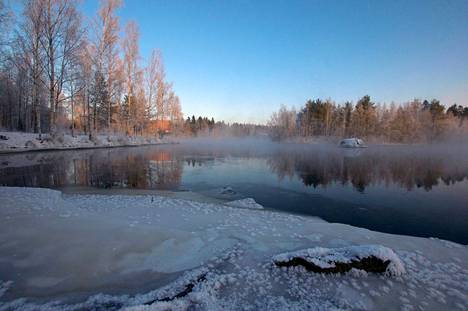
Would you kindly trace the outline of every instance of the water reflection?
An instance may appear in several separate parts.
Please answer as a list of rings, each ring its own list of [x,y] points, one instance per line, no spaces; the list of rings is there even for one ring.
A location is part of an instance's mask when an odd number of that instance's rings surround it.
[[[362,150],[345,150],[334,148],[308,148],[296,149],[277,146],[269,149],[237,148],[197,148],[184,146],[128,148],[20,154],[0,157],[0,185],[58,188],[75,185],[102,188],[126,188],[172,190],[180,188],[185,168],[202,168],[211,169],[213,174],[223,174],[222,168],[226,160],[238,159],[236,168],[248,176],[249,172],[242,161],[253,158],[263,160],[270,172],[277,176],[278,181],[297,178],[307,187],[328,187],[336,184],[353,187],[356,191],[363,192],[371,185],[397,186],[407,190],[422,188],[429,191],[439,184],[451,185],[468,179],[468,158],[462,154],[450,154],[440,150],[424,149],[378,148]]]
[[[380,150],[354,150],[311,152],[278,152],[267,160],[269,167],[281,180],[287,177],[291,178],[295,176],[301,180],[304,185],[316,188],[320,186],[325,187],[338,183],[344,186],[351,185],[356,190],[363,193],[369,185],[396,185],[409,191],[415,188],[423,188],[428,191],[441,183],[449,185],[468,179],[468,161],[466,157],[460,156],[456,157],[451,155],[436,153],[396,152],[392,150],[378,149]]]
[[[84,186],[100,188],[116,188],[158,189],[162,190],[177,189],[181,182],[184,162],[183,158],[175,156],[171,149],[157,150],[144,148],[142,149],[117,149],[82,151],[72,151],[49,153],[39,153],[11,156],[2,163],[4,167],[0,169],[0,184],[4,185],[13,186],[60,188],[67,186]]]

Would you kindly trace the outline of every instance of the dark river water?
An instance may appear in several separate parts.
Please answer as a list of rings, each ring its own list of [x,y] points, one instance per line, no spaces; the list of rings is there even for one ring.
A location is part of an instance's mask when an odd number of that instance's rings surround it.
[[[436,237],[461,243],[468,244],[468,147],[459,145],[431,146],[373,146],[360,150],[341,149],[333,145],[309,145],[279,144],[253,140],[237,140],[212,142],[199,140],[173,145],[71,151],[37,152],[9,155],[0,155],[0,185],[56,188],[67,191],[101,188],[104,193],[117,189],[134,189],[188,191],[210,198],[225,200],[251,197],[267,208],[293,213],[317,216],[331,222],[339,222],[383,232],[426,237]]]

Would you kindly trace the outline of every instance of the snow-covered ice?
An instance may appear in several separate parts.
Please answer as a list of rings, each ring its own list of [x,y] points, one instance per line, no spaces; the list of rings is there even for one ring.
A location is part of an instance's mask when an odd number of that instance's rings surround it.
[[[234,207],[244,208],[251,209],[263,209],[264,207],[256,202],[253,198],[244,198],[246,199],[241,199],[233,201],[228,202],[226,205]]]
[[[220,203],[207,203],[150,195],[66,195],[54,190],[45,189],[0,187],[0,310],[187,310],[285,310],[328,310],[332,309],[375,310],[468,310],[468,247],[441,240],[384,234],[346,225],[328,223],[316,218],[227,206]],[[405,273],[380,274],[364,273],[354,269],[346,274],[332,275],[309,272],[303,267],[278,267],[271,261],[274,256],[299,250],[320,248],[328,255],[360,256],[364,253],[398,258]]]
[[[236,193],[232,188],[231,186],[226,186],[221,189],[220,189],[219,193],[223,195],[235,195]]]

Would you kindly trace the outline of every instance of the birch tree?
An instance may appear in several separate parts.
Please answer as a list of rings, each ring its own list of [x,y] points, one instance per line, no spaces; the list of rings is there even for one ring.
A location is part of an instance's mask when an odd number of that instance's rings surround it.
[[[145,77],[147,92],[147,104],[146,106],[147,116],[149,119],[153,118],[156,114],[156,109],[155,100],[157,97],[159,76],[159,72],[162,65],[161,62],[162,61],[161,54],[160,50],[153,50],[149,59],[148,64],[145,70]]]
[[[92,132],[91,95],[91,91],[93,75],[93,66],[91,58],[91,46],[89,42],[85,40],[83,48],[79,55],[79,63],[78,61],[80,77],[79,81],[80,85],[80,92],[79,90],[81,105],[81,122],[84,126],[84,130],[85,134],[89,134],[92,139]]]
[[[178,96],[172,91],[171,92],[169,98],[168,113],[171,127],[171,131],[176,134],[181,130],[183,119],[183,115],[181,109],[180,100]]]
[[[156,119],[160,120],[164,120],[165,116],[165,97],[167,93],[168,86],[166,82],[165,81],[165,70],[161,55],[160,57],[159,55],[159,65],[157,68],[156,77],[157,83],[156,106]]]
[[[41,110],[40,104],[41,90],[44,84],[43,75],[43,70],[45,66],[45,54],[41,46],[41,38],[43,31],[44,23],[42,13],[45,8],[45,1],[41,0],[31,0],[26,2],[23,14],[23,23],[20,27],[21,32],[18,35],[18,44],[24,56],[24,64],[29,68],[31,83],[31,109],[32,111],[31,116],[32,118],[31,123],[34,132],[41,134]]]
[[[101,112],[105,115],[98,117],[105,120],[105,126],[109,129],[112,125],[113,113],[117,104],[120,100],[122,62],[119,55],[119,39],[120,23],[117,15],[117,11],[122,5],[122,0],[101,0],[100,7],[97,16],[93,23],[94,29],[92,38],[93,42],[93,47],[94,53],[93,58],[95,62],[95,71],[99,72],[100,78],[104,79],[102,85],[105,85],[106,90],[100,90],[101,93],[107,93],[109,100],[105,103],[99,103],[106,107],[99,107]]]
[[[138,28],[135,22],[130,22],[126,25],[125,36],[123,41],[124,61],[124,69],[125,81],[127,96],[127,102],[128,118],[126,121],[126,130],[129,131],[129,125],[132,129],[134,134],[137,132],[137,128],[140,124],[137,123],[141,112],[140,101],[138,97],[137,87],[142,85],[141,84],[142,73],[138,64],[140,58],[138,41],[139,35]]]
[[[41,43],[46,55],[46,62],[45,71],[47,74],[47,87],[49,95],[49,102],[51,114],[51,132],[54,133],[57,129],[57,116],[60,103],[68,98],[61,93],[66,79],[66,73],[72,65],[82,45],[82,40],[81,18],[76,6],[76,1],[68,0],[45,0],[45,9],[42,11],[44,24],[41,39]]]

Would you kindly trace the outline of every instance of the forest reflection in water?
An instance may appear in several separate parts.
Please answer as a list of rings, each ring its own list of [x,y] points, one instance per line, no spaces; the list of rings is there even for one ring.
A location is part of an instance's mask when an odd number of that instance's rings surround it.
[[[415,188],[423,188],[428,191],[441,183],[449,185],[468,179],[468,159],[464,157],[458,157],[448,156],[443,153],[420,153],[408,151],[382,150],[345,149],[340,152],[300,153],[279,153],[268,159],[269,167],[280,179],[298,177],[305,186],[317,187],[321,186],[325,187],[335,183],[343,185],[352,185],[355,190],[362,192],[370,185],[380,184],[389,185],[396,185],[407,190],[411,190]]]
[[[69,186],[83,186],[101,188],[124,188],[147,189],[176,189],[180,183],[183,170],[183,163],[175,157],[170,150],[149,149],[141,150],[134,148],[128,150],[119,148],[120,149],[106,149],[79,151],[70,151],[22,154],[3,161],[0,171],[0,181],[1,185],[58,188]]]
[[[77,151],[43,152],[0,156],[0,184],[8,186],[21,186],[59,188],[70,186],[81,186],[101,188],[117,188],[177,190],[181,185],[185,169],[198,166],[210,171],[203,178],[209,178],[210,174],[223,174],[222,167],[226,162],[236,158],[238,168],[245,175],[249,176],[249,171],[244,168],[243,161],[257,159],[261,169],[268,169],[280,181],[297,178],[307,187],[326,187],[336,184],[352,188],[359,192],[364,192],[368,186],[376,185],[395,186],[408,190],[422,188],[429,191],[435,186],[443,184],[448,186],[468,179],[468,154],[449,152],[448,148],[429,148],[379,147],[364,149],[339,149],[334,146],[293,148],[290,146],[270,145],[266,148],[257,148],[251,145],[241,146],[241,148],[194,145],[168,146],[87,150]]]

